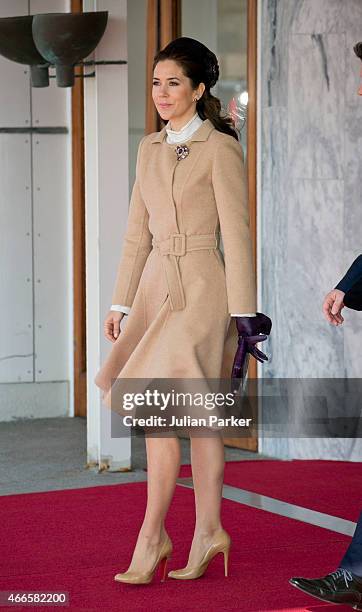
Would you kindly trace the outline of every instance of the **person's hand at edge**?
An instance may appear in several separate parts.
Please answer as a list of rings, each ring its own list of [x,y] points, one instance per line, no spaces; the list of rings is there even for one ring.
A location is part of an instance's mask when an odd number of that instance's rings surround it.
[[[345,305],[343,301],[345,294],[344,292],[338,289],[334,289],[325,296],[323,304],[323,313],[327,321],[332,324],[336,326],[343,324],[344,320],[343,315],[342,317],[341,312]]]

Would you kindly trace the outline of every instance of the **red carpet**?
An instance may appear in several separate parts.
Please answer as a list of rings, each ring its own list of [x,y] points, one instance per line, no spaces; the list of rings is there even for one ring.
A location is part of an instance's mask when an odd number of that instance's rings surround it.
[[[243,489],[264,495],[338,517],[356,522],[362,510],[362,463],[331,461],[296,460],[288,461],[256,460],[248,461],[226,462],[224,483]],[[180,477],[191,476],[191,466],[181,466]]]
[[[157,582],[143,586],[122,585],[113,581],[114,574],[127,568],[143,516],[146,498],[146,483],[133,483],[52,492],[5,496],[1,498],[1,524],[0,590],[12,590],[69,591],[71,604],[67,609],[106,612],[124,610],[128,612],[139,611],[208,610],[214,612],[225,609],[251,612],[312,610],[321,612],[332,611],[332,607],[309,597],[288,584],[288,579],[294,575],[317,576],[329,571],[337,565],[350,539],[327,530],[223,500],[222,512],[223,524],[231,535],[233,544],[230,554],[230,577],[224,578],[222,554],[212,561],[205,576],[195,581],[178,581],[169,579],[164,583]],[[167,527],[174,544],[174,553],[168,569],[183,566],[186,562],[194,524],[194,492],[178,485],[167,520]],[[2,609],[36,609],[15,607]],[[343,612],[345,607],[339,606],[339,612]]]

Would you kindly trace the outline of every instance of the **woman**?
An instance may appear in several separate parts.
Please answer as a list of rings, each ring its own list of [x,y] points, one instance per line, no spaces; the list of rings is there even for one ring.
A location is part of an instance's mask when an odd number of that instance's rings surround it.
[[[104,402],[109,406],[112,378],[229,378],[237,345],[238,333],[232,316],[255,316],[256,296],[242,151],[231,119],[220,116],[221,104],[209,91],[217,81],[219,72],[217,58],[207,47],[193,39],[182,37],[173,41],[155,56],[153,67],[153,102],[166,126],[159,132],[143,136],[138,151],[135,183],[132,193],[126,234],[112,301],[113,306],[105,321],[105,336],[115,344],[94,381],[104,390]],[[117,581],[139,584],[150,582],[159,563],[163,563],[163,578],[173,546],[163,524],[173,495],[180,465],[180,444],[177,436],[155,437],[146,434],[148,488],[147,508],[128,571],[115,575]],[[230,537],[222,527],[220,514],[224,467],[224,447],[220,431],[204,438],[190,434],[192,471],[195,495],[196,521],[187,567],[169,572],[169,576],[180,579],[192,579],[202,575],[211,559],[219,552],[224,552],[226,576]],[[119,334],[122,311],[128,314],[127,323]],[[220,229],[223,242],[225,262],[218,247]]]

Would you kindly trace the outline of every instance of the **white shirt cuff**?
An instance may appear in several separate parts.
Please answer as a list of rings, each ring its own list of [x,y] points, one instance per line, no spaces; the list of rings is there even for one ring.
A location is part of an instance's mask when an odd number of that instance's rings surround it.
[[[130,307],[119,305],[111,305],[110,310],[119,312],[123,312],[123,313],[128,315],[130,311]]]

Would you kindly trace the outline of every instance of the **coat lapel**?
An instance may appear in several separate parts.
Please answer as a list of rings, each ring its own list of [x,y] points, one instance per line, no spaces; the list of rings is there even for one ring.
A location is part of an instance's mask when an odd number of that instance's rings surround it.
[[[202,142],[207,140],[211,132],[215,127],[209,119],[206,119],[187,141],[190,146],[190,153],[184,160],[177,161],[175,149],[177,145],[171,146],[165,142],[167,136],[166,127],[164,127],[152,137],[151,142],[156,148],[160,147],[159,155],[157,156],[161,163],[162,167],[162,174],[166,177],[169,182],[167,191],[173,207],[175,226],[175,232],[178,225],[177,218],[177,212],[175,208],[175,202],[182,193],[185,183],[196,165],[202,148],[192,146],[192,142]],[[176,170],[179,177],[177,194],[173,190],[173,179]]]

